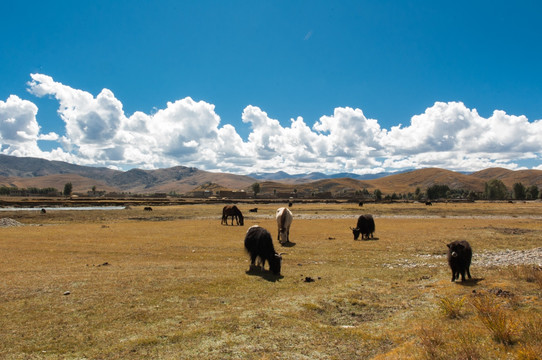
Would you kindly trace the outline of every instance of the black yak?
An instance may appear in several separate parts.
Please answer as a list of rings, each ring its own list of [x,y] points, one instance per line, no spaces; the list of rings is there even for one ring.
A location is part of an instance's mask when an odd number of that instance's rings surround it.
[[[430,201],[426,201],[425,204],[427,206],[432,206],[432,202]]]
[[[227,205],[223,207],[222,219],[221,224],[226,224],[227,226],[227,219],[230,215],[232,218],[232,226],[233,224],[233,220],[235,219],[237,223],[237,225],[239,225],[243,226],[244,224],[244,218],[241,212],[237,207],[236,205]]]
[[[461,273],[461,280],[465,282],[465,271],[469,279],[472,279],[469,269],[471,263],[472,257],[472,250],[470,245],[467,241],[463,240],[461,241],[455,241],[447,244],[448,249],[447,256],[448,263],[451,269],[452,273],[452,277],[451,281],[453,282],[458,279]]]
[[[152,207],[148,206],[146,207],[144,207],[144,211],[152,211]]]
[[[255,267],[256,260],[259,259],[259,264],[263,271],[265,263],[267,261],[269,265],[270,271],[276,275],[280,275],[282,257],[275,250],[272,241],[271,235],[265,228],[255,225],[249,228],[245,237],[244,243],[246,251],[249,253],[251,261],[251,269]]]
[[[375,225],[374,221],[373,216],[369,214],[361,215],[358,219],[356,228],[351,228],[354,236],[354,240],[357,240],[360,234],[362,235],[362,240],[364,237],[369,240],[369,234],[372,239],[375,229]]]

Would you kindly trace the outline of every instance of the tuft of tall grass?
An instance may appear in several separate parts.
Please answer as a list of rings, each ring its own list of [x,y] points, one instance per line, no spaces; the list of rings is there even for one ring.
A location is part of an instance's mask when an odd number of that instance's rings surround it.
[[[482,295],[472,298],[471,303],[476,310],[478,317],[484,325],[492,334],[494,339],[498,342],[508,346],[513,344],[518,326],[518,322],[511,318],[503,308],[502,303],[499,303],[487,295]]]
[[[523,329],[521,339],[522,344],[517,352],[517,360],[542,360],[542,323],[540,315],[538,315],[525,322],[523,325]]]
[[[418,333],[419,341],[422,352],[422,357],[429,360],[448,360],[452,359],[461,360],[480,360],[484,358],[482,355],[483,351],[480,347],[479,340],[475,334],[467,330],[444,329],[439,325],[434,325],[430,327],[422,326]]]
[[[541,352],[542,348],[538,347],[537,349],[535,346],[528,344],[523,344],[517,352],[516,355],[516,359],[519,360],[541,360],[542,358]]]
[[[431,360],[445,359],[446,358],[443,350],[445,345],[445,341],[442,336],[443,332],[438,329],[434,327],[428,327],[422,326],[419,332],[419,336],[420,344],[426,359]]]
[[[529,283],[533,283],[537,285],[542,290],[542,266],[532,265],[520,265],[514,267],[511,269],[513,276],[521,280],[523,280]]]
[[[457,299],[446,297],[440,298],[438,304],[442,314],[446,317],[450,319],[457,319],[463,316],[461,312],[463,308],[466,301],[466,297],[462,297]]]

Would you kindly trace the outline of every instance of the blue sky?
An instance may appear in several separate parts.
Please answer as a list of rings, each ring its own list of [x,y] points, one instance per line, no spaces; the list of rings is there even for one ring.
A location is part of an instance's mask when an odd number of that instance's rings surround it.
[[[282,170],[291,173],[314,171],[368,173],[434,166],[469,171],[495,166],[511,168],[542,168],[542,67],[539,63],[542,56],[542,3],[535,1],[195,1],[15,1],[0,4],[0,152],[7,155],[40,157],[85,165],[106,166],[120,169],[165,167],[183,165],[208,170],[241,173]]]

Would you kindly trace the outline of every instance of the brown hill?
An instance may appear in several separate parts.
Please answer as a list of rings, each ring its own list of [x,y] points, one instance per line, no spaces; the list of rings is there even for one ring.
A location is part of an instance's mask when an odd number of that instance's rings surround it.
[[[517,170],[515,171],[502,168],[491,168],[482,170],[469,175],[470,176],[478,178],[484,180],[484,182],[493,179],[498,179],[502,181],[508,188],[512,188],[515,183],[521,183],[525,186],[537,185],[538,187],[542,187],[542,170]]]
[[[384,193],[403,193],[414,192],[418,186],[423,191],[427,188],[435,184],[447,185],[452,189],[465,189],[477,191],[483,191],[485,182],[484,180],[466,175],[456,172],[438,168],[427,168],[394,175],[387,176],[382,178],[366,181],[376,188],[380,189]]]
[[[0,155],[0,186],[14,186],[22,188],[33,187],[42,188],[53,187],[62,192],[65,183],[71,182],[73,186],[73,192],[85,193],[95,185],[97,190],[111,192],[121,192],[138,194],[145,193],[168,193],[172,192],[185,193],[202,184],[212,182],[220,184],[222,187],[235,190],[244,188],[254,183],[255,179],[245,176],[223,173],[216,173],[204,171],[195,168],[180,166],[164,169],[150,170],[134,169],[127,171],[112,170],[107,168],[90,167],[75,165],[59,161],[51,161],[34,158],[21,158],[12,156]]]
[[[260,194],[287,193],[296,191],[300,194],[308,195],[329,192],[333,195],[354,193],[365,189],[370,192],[379,189],[385,194],[414,192],[418,187],[423,191],[433,184],[447,185],[453,189],[473,190],[479,192],[483,191],[485,183],[492,179],[501,179],[510,190],[515,182],[520,182],[526,186],[536,185],[542,188],[542,170],[522,170],[516,171],[500,168],[493,168],[479,171],[469,175],[438,168],[421,169],[370,180],[358,180],[347,177],[312,181],[308,180],[303,183],[290,183],[274,181],[259,181],[249,176],[203,171],[195,168],[180,166],[165,169],[149,170],[135,169],[124,171],[74,165],[62,162],[31,158],[22,158],[0,155],[0,186],[27,188],[31,187],[44,188],[52,187],[62,191],[66,182],[71,182],[75,193],[85,193],[95,187],[99,191],[139,194],[150,193],[187,193],[210,183],[217,189],[242,190],[252,193],[251,185],[257,181],[260,185]]]
[[[349,193],[357,191],[361,191],[365,189],[371,193],[378,188],[385,194],[414,192],[418,186],[423,192],[429,187],[435,184],[447,185],[452,189],[466,189],[480,192],[484,190],[485,180],[455,172],[443,169],[435,168],[429,168],[383,177],[378,179],[366,180],[357,180],[349,178],[328,179],[313,181],[301,184],[282,183],[269,181],[260,182],[261,193],[271,193],[275,190],[278,192],[291,192],[295,189],[300,193],[317,193],[330,192],[334,195],[346,192]]]
[[[91,190],[95,186],[97,191],[116,192],[120,192],[120,188],[113,187],[108,185],[104,182],[93,179],[75,174],[57,174],[55,175],[51,175],[28,178],[14,177],[0,177],[0,186],[23,188],[54,188],[59,191],[63,191],[65,184],[71,181],[72,185],[72,191],[75,193],[86,193]]]

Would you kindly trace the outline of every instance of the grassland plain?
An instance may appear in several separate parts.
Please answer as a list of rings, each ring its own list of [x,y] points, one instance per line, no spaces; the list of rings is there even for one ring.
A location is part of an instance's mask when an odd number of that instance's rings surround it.
[[[239,205],[246,216],[245,227],[220,225],[221,204],[153,207],[153,212],[143,211],[143,207],[111,211],[39,211],[0,212],[0,217],[15,220],[26,226],[0,228],[0,359],[430,359],[539,359],[542,352],[542,259],[536,257],[542,246],[542,203],[485,203],[464,204],[366,204],[362,209],[355,204],[293,204],[294,221],[290,234],[295,246],[283,247],[276,245],[276,224],[273,218],[277,205],[258,204],[258,213],[249,213],[247,204]],[[274,278],[265,273],[247,273],[250,264],[242,246],[246,228],[257,223],[272,232],[278,252],[283,252],[282,278]],[[473,247],[472,281],[453,283],[445,260],[446,242],[466,238]],[[361,213],[373,213],[376,223],[375,240],[354,241],[350,228]],[[515,255],[529,255],[515,262],[494,262]]]

